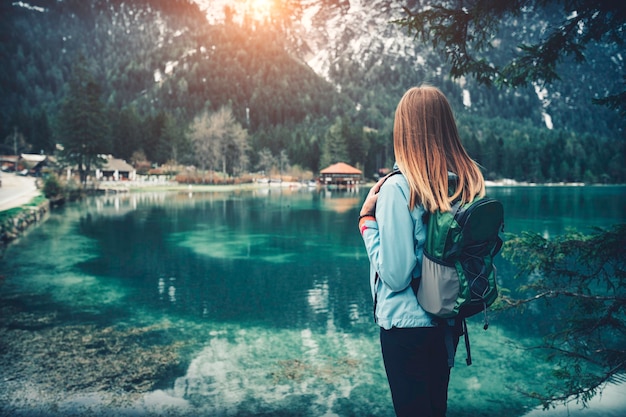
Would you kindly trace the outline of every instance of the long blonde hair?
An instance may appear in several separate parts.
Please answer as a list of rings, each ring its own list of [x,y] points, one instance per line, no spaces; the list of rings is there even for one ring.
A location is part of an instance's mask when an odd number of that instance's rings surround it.
[[[408,181],[411,193],[409,205],[412,210],[416,204],[422,204],[427,211],[433,212],[438,209],[442,211],[449,211],[453,200],[460,196],[463,202],[470,202],[475,196],[485,196],[485,185],[483,176],[478,166],[469,156],[461,143],[451,107],[443,93],[435,87],[423,86],[409,89],[401,99],[396,109],[393,134],[394,138],[394,152],[398,166]],[[448,195],[448,171],[455,173],[458,177],[457,185],[453,196]]]

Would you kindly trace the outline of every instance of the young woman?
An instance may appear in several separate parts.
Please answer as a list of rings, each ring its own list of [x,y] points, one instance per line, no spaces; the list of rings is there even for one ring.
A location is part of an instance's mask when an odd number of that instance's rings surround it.
[[[485,194],[484,179],[477,165],[468,155],[461,143],[451,108],[442,92],[431,86],[413,87],[404,94],[396,109],[393,135],[396,164],[402,175],[392,175],[382,179],[369,191],[360,213],[359,226],[370,262],[370,283],[375,306],[375,319],[380,328],[380,337],[383,359],[397,416],[443,417],[446,413],[449,376],[460,333],[453,320],[440,320],[424,311],[417,301],[414,288],[419,281],[426,230],[423,221],[423,213],[450,209],[451,201],[459,197],[465,202]],[[454,194],[449,196],[449,175],[457,177]]]

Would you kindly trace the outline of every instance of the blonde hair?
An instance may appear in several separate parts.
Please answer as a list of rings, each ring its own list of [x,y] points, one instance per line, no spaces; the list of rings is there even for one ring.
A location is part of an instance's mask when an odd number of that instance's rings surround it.
[[[401,99],[396,109],[393,134],[395,156],[398,166],[407,179],[410,187],[410,199],[409,206],[412,210],[416,204],[422,204],[428,212],[450,210],[452,201],[459,197],[464,202],[469,202],[477,196],[485,196],[485,185],[483,176],[478,166],[469,156],[461,143],[451,107],[443,93],[435,87],[422,86],[409,89]],[[448,195],[448,171],[455,173],[458,177],[457,184],[453,195]]]

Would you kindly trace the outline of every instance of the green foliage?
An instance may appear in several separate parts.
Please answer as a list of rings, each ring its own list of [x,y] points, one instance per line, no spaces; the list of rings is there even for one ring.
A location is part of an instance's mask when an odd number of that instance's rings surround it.
[[[125,160],[129,160],[135,150],[142,149],[148,135],[146,134],[148,123],[144,121],[138,113],[135,107],[132,106],[116,111],[109,109],[108,119],[110,120],[111,131],[112,147],[117,157]]]
[[[42,195],[37,195],[39,196],[34,197],[31,201],[26,204],[26,206],[30,206],[31,207],[36,206],[34,207],[38,206],[45,201],[46,197]]]
[[[543,348],[549,352],[548,358],[554,365],[554,374],[559,381],[558,385],[546,387],[546,394],[531,393],[546,406],[556,401],[582,400],[584,404],[608,381],[621,376],[626,370],[626,224],[621,224],[607,230],[598,229],[591,235],[572,232],[549,240],[536,233],[524,233],[519,236],[509,236],[503,248],[503,256],[514,264],[519,270],[517,278],[526,280],[515,295],[502,295],[502,303],[519,309],[529,303],[545,303],[544,310],[551,318],[545,332]]]
[[[431,41],[434,47],[445,52],[451,64],[450,74],[454,77],[471,75],[481,83],[516,87],[536,83],[552,83],[560,79],[560,65],[569,58],[577,62],[584,62],[587,58],[588,49],[593,49],[601,43],[623,48],[626,23],[626,9],[617,2],[601,2],[594,0],[560,1],[555,2],[526,0],[506,1],[479,0],[474,2],[430,2],[418,5],[413,11],[406,7],[406,16],[396,22],[405,27],[420,40]],[[521,18],[525,15],[531,15],[533,19],[546,21],[543,37],[532,40],[522,39],[517,52],[505,63],[494,63],[490,56],[501,27],[508,17]],[[622,86],[622,92],[608,96],[598,102],[626,111],[626,103]],[[601,95],[612,86],[608,83],[600,91]]]
[[[68,93],[64,99],[59,115],[58,128],[58,136],[63,146],[62,157],[65,163],[71,166],[77,166],[81,177],[81,182],[85,182],[87,173],[93,168],[99,167],[103,162],[100,155],[111,152],[107,133],[108,125],[105,121],[104,107],[100,100],[101,90],[82,60],[77,63]]]
[[[235,120],[230,109],[224,107],[214,113],[204,112],[195,119],[190,128],[190,140],[193,144],[197,163],[204,172],[207,168],[211,171],[221,168],[222,173],[231,175],[242,173],[248,163],[246,152],[248,148],[248,134]]]
[[[344,124],[340,118],[337,118],[334,124],[329,128],[324,137],[321,159],[320,163],[323,168],[334,163],[347,161],[349,157],[347,146],[347,139],[343,132],[342,132]]]
[[[10,220],[18,214],[24,210],[24,208],[22,207],[16,207],[6,210],[0,211],[0,225],[5,223],[5,222]]]
[[[449,77],[445,56],[421,44],[415,51],[424,62],[416,64],[414,57],[369,55],[363,63],[348,55],[339,55],[325,80],[294,55],[288,20],[257,22],[208,24],[205,15],[192,0],[163,1],[73,0],[47,4],[45,14],[4,2],[0,15],[0,56],[5,64],[0,70],[0,152],[13,153],[15,131],[20,139],[18,152],[55,152],[55,140],[64,143],[83,128],[67,121],[82,111],[92,115],[87,142],[101,144],[98,150],[129,161],[135,152],[143,152],[146,166],[171,162],[191,165],[197,163],[188,132],[196,116],[228,106],[235,120],[248,132],[249,147],[245,157],[251,168],[259,163],[261,149],[267,149],[276,157],[284,150],[290,163],[315,172],[326,165],[319,161],[340,158],[363,169],[367,177],[394,163],[391,135],[395,106],[407,87],[427,82],[443,89],[464,126],[463,139],[491,178],[505,177],[530,181],[625,182],[623,134],[617,115],[603,107],[586,105],[595,95],[608,80],[621,81],[608,70],[617,68],[610,58],[619,48],[606,46],[584,50],[589,64],[605,77],[588,77],[575,63],[563,62],[558,67],[562,81],[555,80],[549,107],[539,100],[533,88],[491,90],[470,79],[462,83]],[[510,46],[522,42],[514,33],[537,34],[549,19],[556,20],[553,7],[543,16],[525,12],[514,16],[520,22],[504,19],[510,9],[508,2],[497,2],[503,19],[480,18],[482,29],[469,20],[469,35],[489,41],[487,29],[505,21],[508,27],[496,36],[505,47],[493,49],[488,62],[508,62]],[[81,65],[91,84],[89,105],[80,105],[75,85]],[[346,148],[330,159],[327,137]],[[542,114],[543,108],[554,120],[555,131],[546,130]],[[471,94],[471,106],[464,105],[463,93]],[[453,18],[462,23],[469,17],[458,14]],[[329,134],[338,117],[342,125]],[[566,158],[554,149],[567,148]],[[606,99],[614,107],[620,103]]]
[[[43,192],[46,198],[50,199],[55,198],[63,194],[63,188],[56,175],[51,175],[46,178],[44,183]]]
[[[520,181],[537,182],[578,182],[585,181],[591,183],[626,183],[626,167],[622,162],[626,156],[626,142],[619,140],[611,140],[591,134],[578,134],[561,130],[550,130],[526,124],[517,123],[499,118],[487,118],[475,116],[459,115],[458,122],[460,135],[469,153],[484,169],[486,177],[490,179],[513,178]]]
[[[41,195],[35,197],[30,201],[28,203],[21,206],[11,208],[7,210],[0,211],[0,230],[8,225],[13,225],[14,219],[20,215],[24,211],[28,210],[28,207],[37,207],[45,201],[46,197]]]
[[[626,103],[626,91],[623,91],[620,93],[612,95],[599,99],[594,99],[594,103],[597,104],[606,106],[611,109],[617,110],[622,118],[626,118],[626,105],[623,103]],[[626,85],[626,76],[623,77],[624,83]]]

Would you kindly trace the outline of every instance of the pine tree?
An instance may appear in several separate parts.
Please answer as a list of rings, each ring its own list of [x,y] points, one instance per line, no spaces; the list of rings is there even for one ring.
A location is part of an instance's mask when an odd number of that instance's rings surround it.
[[[101,89],[87,68],[83,60],[80,60],[75,67],[72,79],[69,86],[69,90],[63,101],[59,115],[57,136],[63,148],[61,156],[65,163],[79,171],[81,183],[85,184],[88,175],[92,169],[100,166],[104,161],[100,155],[110,152],[110,146],[108,132],[108,125],[105,119],[104,106],[100,99]]]
[[[333,125],[329,128],[324,137],[321,159],[320,163],[323,168],[334,163],[348,161],[347,139],[344,135],[342,127],[343,124],[341,118],[338,117]]]

